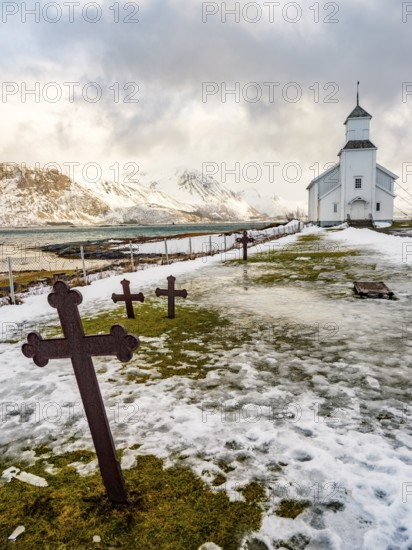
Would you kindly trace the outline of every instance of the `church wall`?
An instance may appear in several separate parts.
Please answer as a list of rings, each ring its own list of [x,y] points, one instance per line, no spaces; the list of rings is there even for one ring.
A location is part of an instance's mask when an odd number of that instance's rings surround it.
[[[320,178],[318,183],[319,187],[319,196],[321,197],[338,185],[340,181],[340,171],[338,166],[331,172]]]
[[[309,195],[308,216],[308,220],[313,222],[317,222],[318,220],[318,214],[317,210],[318,200],[318,183],[315,183],[309,190]]]
[[[350,207],[349,202],[356,197],[360,197],[368,202],[368,212],[373,213],[375,198],[376,164],[376,150],[350,150],[348,151],[343,151],[341,157],[342,166],[343,197],[342,197],[344,209],[343,216],[345,220],[347,215],[350,212]],[[355,177],[362,177],[362,189],[356,189],[355,187]]]
[[[370,140],[369,129],[369,119],[361,118],[356,118],[354,119],[349,119],[346,125],[346,141],[357,140]]]
[[[340,199],[341,201],[340,187],[339,187],[333,191],[319,201],[319,218],[323,223],[328,225],[333,224],[337,224],[341,222],[341,218]],[[337,204],[337,211],[335,214],[333,206],[335,204]]]
[[[316,182],[309,190],[308,219],[311,221],[316,222],[323,219],[321,211],[322,209],[320,205],[321,204],[325,205],[329,197],[338,195],[338,198],[333,200],[331,204],[335,201],[338,205],[338,212],[329,220],[340,221],[340,188],[323,198],[322,197],[332,189],[338,185],[339,185],[339,175],[340,171],[338,166],[336,169],[322,177],[319,178]],[[331,210],[326,207],[326,214],[327,216],[331,211],[333,215],[333,206]]]
[[[373,216],[375,220],[380,221],[393,221],[393,205],[394,199],[384,191],[376,187],[376,203],[380,201],[380,210],[378,213],[376,210],[376,204],[374,204],[374,209]]]
[[[376,180],[379,185],[392,192],[393,192],[393,179],[387,174],[378,168],[377,169],[377,173]]]

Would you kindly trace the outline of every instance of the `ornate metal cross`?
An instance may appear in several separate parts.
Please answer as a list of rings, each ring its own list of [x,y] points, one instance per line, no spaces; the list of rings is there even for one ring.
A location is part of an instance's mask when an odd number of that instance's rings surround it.
[[[168,296],[168,318],[172,319],[175,318],[175,297],[181,297],[186,298],[188,294],[186,290],[175,290],[175,284],[176,278],[172,276],[167,277],[168,283],[168,289],[161,289],[157,288],[155,292],[157,297],[162,296]]]
[[[144,296],[141,292],[137,294],[131,294],[130,289],[130,281],[123,279],[121,282],[123,289],[124,294],[122,295],[113,293],[112,298],[113,302],[117,303],[119,301],[124,301],[126,305],[126,309],[128,318],[134,319],[135,317],[133,306],[133,301],[137,301],[144,302]]]
[[[244,244],[243,245],[243,260],[247,261],[247,249],[248,243],[252,243],[256,240],[252,237],[248,237],[247,231],[243,231],[243,236],[242,238],[238,238],[237,237],[236,242]]]
[[[111,326],[110,334],[85,336],[78,308],[83,298],[79,291],[70,289],[67,283],[63,281],[57,281],[53,287],[53,291],[48,297],[48,301],[51,306],[57,309],[64,337],[44,341],[39,333],[35,332],[30,333],[27,338],[27,343],[22,346],[23,353],[26,357],[33,358],[35,364],[40,367],[46,366],[49,360],[67,358],[71,359],[86,415],[96,451],[101,472],[108,496],[111,501],[124,504],[129,502],[120,465],[117,456],[97,378],[92,361],[92,356],[101,356],[114,355],[122,362],[128,361],[132,358],[133,350],[139,346],[139,339],[132,335],[128,335],[126,330],[120,325]]]

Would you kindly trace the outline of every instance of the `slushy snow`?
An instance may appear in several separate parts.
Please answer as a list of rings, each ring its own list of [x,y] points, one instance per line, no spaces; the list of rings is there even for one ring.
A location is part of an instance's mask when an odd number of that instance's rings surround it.
[[[178,288],[188,288],[190,303],[213,307],[256,330],[254,342],[224,352],[218,363],[212,365],[206,378],[198,380],[179,376],[164,379],[154,376],[144,384],[132,385],[119,375],[119,362],[113,358],[94,358],[94,362],[117,448],[125,449],[123,467],[133,467],[140,454],[155,454],[171,465],[176,457],[209,483],[217,473],[226,475],[226,484],[214,490],[225,490],[232,500],[242,498],[239,488],[254,480],[265,485],[268,497],[260,531],[253,536],[270,549],[278,548],[278,541],[308,540],[307,550],[332,549],[398,550],[412,548],[412,448],[410,375],[412,322],[410,271],[407,252],[412,239],[379,234],[370,230],[349,228],[335,233],[312,227],[305,232],[319,232],[327,243],[363,252],[352,259],[355,271],[386,282],[398,300],[361,300],[352,295],[350,281],[338,279],[309,284],[296,279],[272,287],[249,285],[255,265],[224,264],[232,252],[128,274],[132,288],[150,295],[172,273],[177,279]],[[52,361],[41,370],[21,354],[21,345],[32,327],[56,323],[56,311],[49,307],[45,295],[27,297],[23,305],[0,307],[2,332],[0,386],[3,419],[0,441],[8,456],[31,458],[35,454],[21,448],[46,442],[58,452],[93,448],[70,361]],[[97,281],[80,289],[84,299],[80,308],[81,316],[107,311],[108,316],[116,307],[108,297],[119,290],[123,275]],[[309,348],[297,332],[293,345],[274,347],[270,338],[256,327],[264,326],[296,333],[296,327],[316,328],[314,344]],[[295,519],[278,517],[275,513],[281,499],[292,498],[310,501],[310,506]],[[272,244],[280,248],[295,242],[298,236],[288,236]],[[228,473],[221,470],[222,461],[234,468]],[[262,250],[261,246],[250,247],[250,255]],[[133,358],[129,368],[138,368],[138,358]],[[16,343],[6,343],[12,334]],[[137,443],[141,445],[137,451],[130,449]]]

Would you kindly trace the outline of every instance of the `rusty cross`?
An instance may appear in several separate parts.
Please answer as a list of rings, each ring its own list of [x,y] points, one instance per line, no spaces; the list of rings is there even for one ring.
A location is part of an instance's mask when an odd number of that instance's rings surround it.
[[[121,282],[123,289],[124,294],[122,295],[113,293],[112,298],[113,302],[117,303],[119,301],[124,301],[126,305],[126,309],[128,318],[134,319],[135,317],[133,306],[133,301],[137,301],[144,302],[144,296],[141,292],[137,294],[131,294],[130,289],[130,281],[123,279]]]
[[[243,260],[247,261],[247,249],[248,243],[252,243],[256,240],[252,237],[248,237],[247,231],[243,231],[243,235],[242,238],[238,238],[237,237],[236,242],[244,244],[243,245]]]
[[[123,362],[129,361],[133,355],[133,350],[139,346],[139,339],[132,335],[129,335],[122,325],[113,325],[110,330],[110,334],[102,335],[85,335],[78,307],[82,300],[82,294],[76,290],[71,290],[66,282],[60,280],[53,285],[53,292],[49,294],[48,299],[50,306],[57,309],[63,333],[66,338],[60,338],[44,340],[40,334],[36,332],[30,333],[27,338],[27,343],[22,346],[22,351],[25,356],[33,359],[35,364],[40,367],[45,367],[50,359],[60,359],[67,358],[71,359],[80,393],[96,451],[100,469],[109,499],[114,502],[125,504],[129,501],[106,413],[97,378],[92,361],[92,356],[102,356],[113,355]]]
[[[186,298],[188,294],[186,290],[175,290],[175,284],[176,278],[172,276],[167,277],[168,283],[168,289],[161,289],[157,288],[155,292],[157,297],[162,296],[168,296],[168,318],[172,319],[175,318],[175,297],[181,297]]]

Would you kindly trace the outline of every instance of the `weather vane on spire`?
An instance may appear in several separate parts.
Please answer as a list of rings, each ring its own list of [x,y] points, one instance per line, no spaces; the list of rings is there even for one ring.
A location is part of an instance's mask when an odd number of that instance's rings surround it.
[[[360,83],[358,80],[357,85],[357,106],[359,106],[359,87]]]

